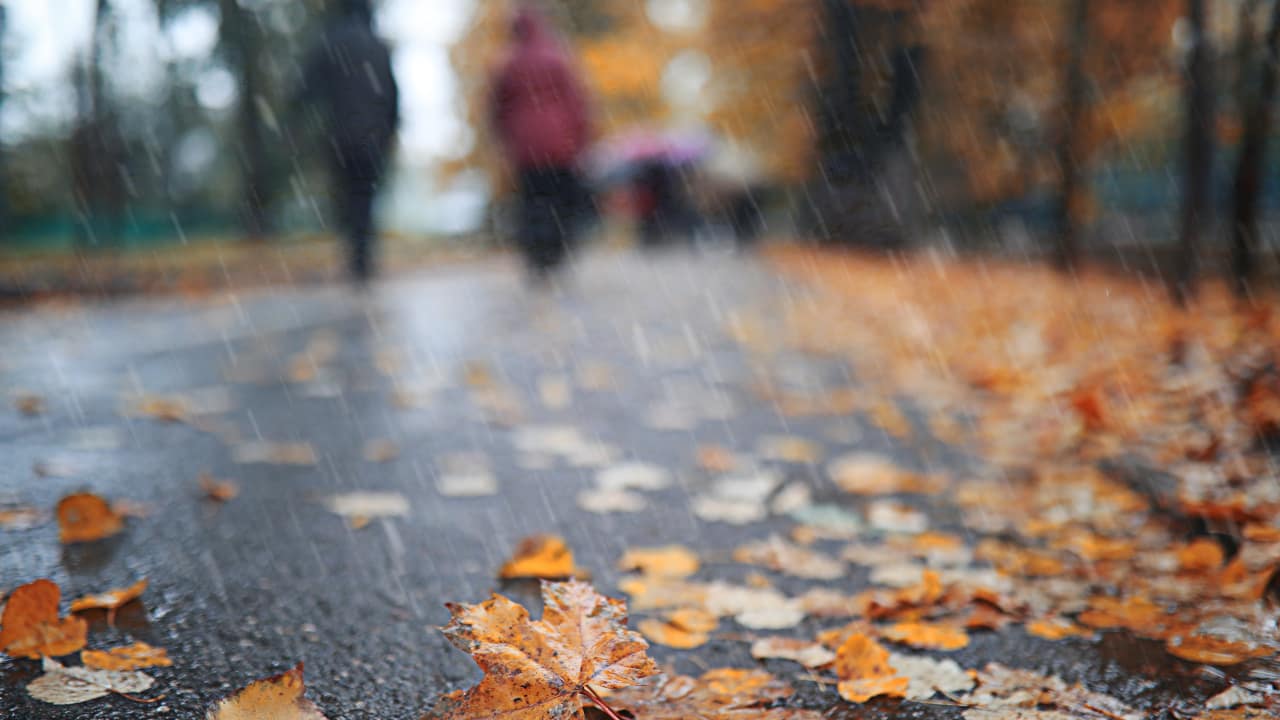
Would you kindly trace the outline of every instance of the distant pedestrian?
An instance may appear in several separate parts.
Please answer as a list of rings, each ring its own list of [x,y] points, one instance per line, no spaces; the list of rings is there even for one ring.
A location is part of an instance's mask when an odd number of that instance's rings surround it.
[[[570,53],[552,31],[545,17],[530,5],[522,5],[515,18],[511,48],[493,78],[491,106],[492,123],[519,183],[520,210],[518,241],[534,279],[543,279],[562,263],[582,221],[587,191],[579,173],[579,161],[590,140],[590,126],[586,95]]]
[[[305,62],[301,101],[316,106],[325,118],[338,223],[348,245],[350,274],[355,282],[363,284],[373,276],[376,230],[372,216],[373,202],[399,123],[399,98],[388,47],[374,32],[372,11],[368,0],[341,0],[339,13],[328,25],[320,42]]]

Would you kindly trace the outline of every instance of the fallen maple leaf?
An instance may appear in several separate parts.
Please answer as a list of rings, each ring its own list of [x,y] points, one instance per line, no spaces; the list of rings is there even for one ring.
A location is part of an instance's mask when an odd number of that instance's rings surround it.
[[[57,505],[56,511],[60,528],[60,541],[64,544],[95,541],[114,535],[123,529],[123,517],[102,498],[92,493],[76,493],[62,498]]]
[[[699,678],[684,676],[663,676],[652,682],[611,693],[608,697],[609,702],[643,720],[687,720],[691,718],[723,718],[727,720],[818,720],[823,716],[817,711],[777,707],[778,703],[792,696],[795,692],[790,685],[761,670],[722,668],[708,671]]]
[[[27,691],[32,697],[47,703],[58,705],[78,704],[103,697],[113,693],[141,702],[150,702],[131,697],[131,693],[143,692],[153,686],[154,680],[142,672],[118,671],[80,667],[67,667],[46,656],[43,660],[44,674],[28,684]]]
[[[138,642],[131,645],[113,648],[104,651],[98,650],[81,650],[81,661],[86,667],[103,670],[124,671],[156,666],[167,667],[173,665],[165,649],[154,647],[144,642]]]
[[[275,676],[253,682],[233,696],[223,700],[207,714],[207,720],[325,720],[325,716],[313,702],[303,696],[305,689],[303,677],[303,664],[299,663],[295,668]]]
[[[55,583],[46,579],[40,579],[14,589],[10,594],[0,620],[0,650],[13,657],[38,658],[42,656],[59,656],[73,653],[85,646],[87,635],[87,624],[83,619],[75,617],[59,618],[58,613],[61,591]]]
[[[856,633],[850,635],[838,649],[834,663],[834,669],[840,681],[837,688],[841,697],[851,702],[862,703],[876,696],[905,697],[911,680],[899,675],[889,663],[889,652],[872,638]]]
[[[144,592],[149,583],[145,578],[128,587],[114,589],[101,593],[84,596],[73,601],[70,606],[71,612],[80,612],[95,609],[106,609],[109,613],[109,623],[113,623],[115,611],[120,607],[137,598]]]
[[[573,553],[563,538],[553,535],[534,535],[523,539],[517,546],[511,559],[504,563],[499,572],[499,578],[504,579],[536,578],[547,579],[563,579],[575,576],[579,572],[574,563]]]
[[[513,720],[537,720],[580,716],[584,696],[603,708],[607,707],[592,688],[615,689],[626,687],[658,672],[639,633],[626,629],[626,604],[622,601],[601,596],[589,584],[572,581],[563,583],[543,583],[544,617],[539,621],[531,621],[526,608],[498,594],[476,605],[448,604],[453,619],[442,630],[452,645],[470,654],[486,675],[476,687],[442,696],[429,718],[509,718]]]

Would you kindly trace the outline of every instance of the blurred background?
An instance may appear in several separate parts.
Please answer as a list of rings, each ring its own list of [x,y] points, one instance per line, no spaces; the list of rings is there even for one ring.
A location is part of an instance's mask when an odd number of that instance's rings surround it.
[[[603,238],[625,242],[637,216],[635,197],[618,191],[617,152],[626,158],[679,147],[680,231],[693,239],[772,234],[878,247],[925,244],[1002,250],[1070,262],[1087,255],[1150,267],[1201,261],[1226,264],[1234,243],[1269,255],[1276,201],[1270,108],[1275,46],[1273,2],[1248,0],[547,0],[539,4],[568,42],[591,99],[598,172],[593,175]],[[305,58],[339,3],[322,0],[4,0],[0,10],[0,274],[12,286],[53,288],[74,278],[32,278],[32,257],[61,253],[162,252],[243,241],[318,248],[333,236],[321,125],[306,120],[292,101]],[[401,126],[375,211],[392,256],[492,247],[509,232],[512,182],[485,117],[491,74],[507,47],[513,4],[508,0],[383,0],[375,3],[375,31],[389,43],[400,92]]]

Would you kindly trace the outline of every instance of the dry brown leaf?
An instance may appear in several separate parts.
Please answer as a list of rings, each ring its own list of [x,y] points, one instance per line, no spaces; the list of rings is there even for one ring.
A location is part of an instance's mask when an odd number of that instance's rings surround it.
[[[947,650],[955,650],[968,646],[970,636],[961,628],[947,624],[916,622],[901,622],[880,630],[880,635],[886,639],[920,649]]]
[[[873,639],[863,634],[854,633],[849,635],[837,651],[833,667],[839,680],[837,688],[841,697],[850,702],[861,703],[878,696],[905,697],[910,681],[907,677],[899,676],[889,662],[889,652]]]
[[[544,534],[527,537],[521,540],[515,549],[512,558],[503,565],[499,572],[499,579],[537,578],[555,580],[573,577],[581,572],[575,567],[573,552],[562,537]]]
[[[57,505],[56,511],[60,528],[60,539],[63,544],[97,541],[116,534],[124,528],[123,516],[102,498],[92,493],[76,493],[62,498]]]
[[[629,548],[618,561],[618,569],[625,571],[638,571],[647,576],[677,578],[687,577],[696,573],[700,566],[699,558],[695,552],[683,546],[672,545],[658,548]]]
[[[792,696],[795,692],[788,684],[761,670],[721,668],[708,671],[699,678],[684,676],[665,676],[644,684],[609,694],[606,698],[615,709],[628,711],[632,716],[646,720],[688,720],[692,718],[722,718],[726,720],[820,720],[821,712],[780,707],[779,703]]]
[[[219,480],[207,473],[201,473],[198,478],[199,487],[206,498],[218,502],[227,502],[237,497],[240,491],[238,484],[229,480]]]
[[[152,646],[142,642],[137,642],[131,645],[113,648],[104,651],[98,650],[82,650],[80,655],[82,664],[87,667],[104,670],[124,671],[156,666],[167,667],[173,665],[165,649]]]
[[[304,696],[303,664],[299,663],[296,667],[282,674],[253,682],[233,696],[222,701],[208,713],[207,720],[326,720],[319,708]]]
[[[105,609],[112,612],[129,602],[141,596],[149,584],[145,578],[128,587],[109,590],[105,592],[86,596],[77,599],[72,602],[70,608],[72,612],[78,612],[95,609]]]
[[[59,618],[59,603],[62,593],[55,583],[46,579],[40,579],[19,587],[10,593],[0,620],[0,651],[13,657],[38,658],[43,655],[55,657],[70,654],[84,647],[87,636],[87,624],[83,619],[75,617]]]
[[[486,675],[476,687],[444,695],[428,717],[441,718],[479,717],[524,720],[579,716],[584,695],[599,689],[621,689],[657,673],[657,668],[646,652],[648,645],[639,634],[626,628],[626,603],[599,595],[588,583],[543,583],[544,617],[539,621],[531,621],[525,608],[498,594],[477,605],[449,604],[453,619],[442,630],[454,646],[471,655]]]

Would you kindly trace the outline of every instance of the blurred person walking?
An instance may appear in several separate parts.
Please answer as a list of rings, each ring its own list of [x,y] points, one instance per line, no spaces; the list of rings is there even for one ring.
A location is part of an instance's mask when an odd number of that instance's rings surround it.
[[[312,50],[305,63],[300,102],[318,108],[327,128],[334,198],[338,224],[348,245],[349,269],[352,279],[362,286],[373,276],[376,232],[373,216],[373,203],[399,123],[399,94],[387,44],[374,33],[370,0],[339,0],[339,14],[329,23],[318,45]]]
[[[533,279],[543,282],[563,261],[584,218],[588,192],[579,172],[579,161],[590,141],[590,126],[586,95],[571,55],[551,28],[545,16],[527,2],[518,9],[513,25],[511,46],[492,80],[491,121],[518,181],[520,206],[517,239]]]

